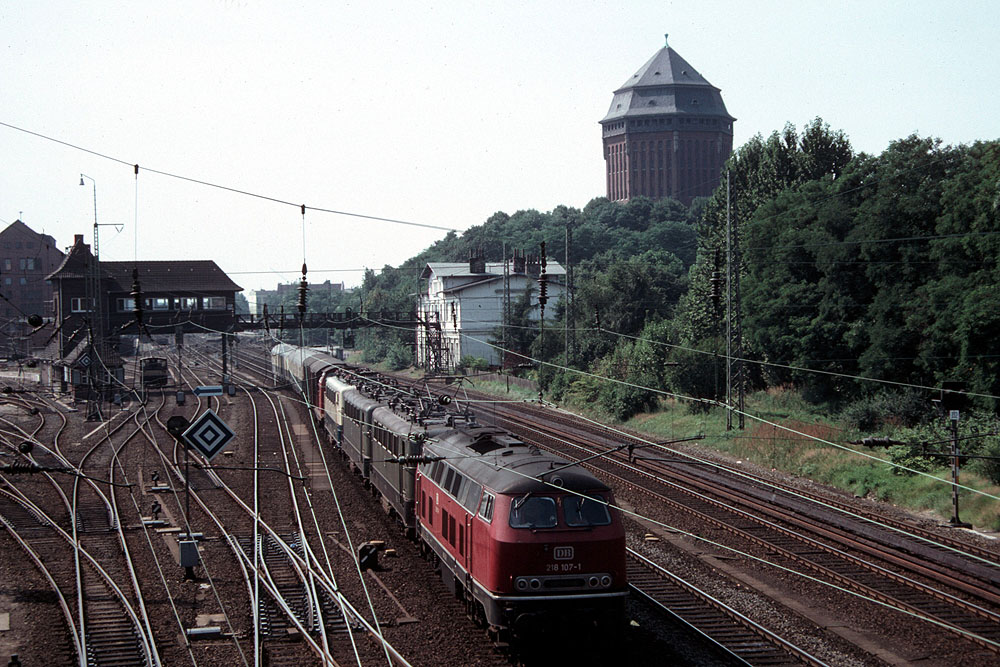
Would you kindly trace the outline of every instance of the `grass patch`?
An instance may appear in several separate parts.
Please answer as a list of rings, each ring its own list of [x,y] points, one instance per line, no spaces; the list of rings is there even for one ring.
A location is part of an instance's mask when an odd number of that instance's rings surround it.
[[[529,389],[512,384],[508,386],[506,383],[497,381],[476,379],[470,387],[478,391],[493,395],[502,400],[537,400],[538,393]],[[459,390],[459,396],[461,396],[461,390]]]
[[[841,424],[828,418],[822,408],[808,404],[793,390],[772,390],[747,396],[746,412],[756,418],[745,418],[745,429],[738,430],[738,416],[733,416],[733,430],[727,430],[726,412],[720,408],[693,414],[685,404],[672,399],[660,399],[657,411],[637,415],[625,422],[617,422],[594,403],[569,398],[564,407],[585,416],[610,424],[620,424],[644,434],[647,439],[659,442],[704,436],[698,443],[730,457],[803,477],[850,492],[859,497],[869,497],[914,511],[932,513],[944,524],[953,514],[949,467],[932,470],[933,476],[898,474],[891,464],[869,458],[890,459],[885,449],[848,444],[859,437]],[[980,529],[1000,531],[1000,501],[971,491],[960,490],[960,518]],[[1000,488],[972,471],[964,470],[960,480],[962,484],[994,496],[1000,496]],[[483,383],[476,388],[493,393],[492,385],[499,385],[499,395],[508,397],[501,383]],[[834,445],[840,445],[862,453],[848,451]],[[527,392],[521,397],[534,398],[534,394]]]

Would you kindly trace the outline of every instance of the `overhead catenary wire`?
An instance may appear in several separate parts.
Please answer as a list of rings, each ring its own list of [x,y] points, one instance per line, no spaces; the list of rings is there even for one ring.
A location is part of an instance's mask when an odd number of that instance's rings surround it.
[[[882,606],[963,634],[967,636],[980,638],[976,634],[964,629],[933,619],[914,611],[903,609],[840,586],[759,557],[750,557],[755,561],[777,568],[788,573],[831,588],[869,602],[873,602]],[[747,554],[741,550],[730,547],[726,547],[714,541],[699,535],[678,529],[665,523],[631,510],[626,509],[604,501],[605,505],[612,507],[624,513],[642,520],[662,527],[673,532],[678,532],[705,543],[721,547],[730,552],[742,556]],[[569,491],[562,487],[552,483],[542,480],[547,485],[561,493],[569,493],[587,498],[586,494]],[[479,457],[470,457],[487,466],[492,465],[489,461]],[[515,470],[520,475],[527,478],[537,479]],[[650,445],[663,447],[657,443],[650,443]],[[668,452],[673,450],[664,447]]]
[[[999,496],[965,485],[944,480],[932,474],[884,459],[869,453],[823,439],[766,419],[744,410],[738,410],[717,400],[697,397],[647,386],[568,367],[531,357],[527,354],[504,350],[491,342],[460,333],[463,337],[509,354],[516,354],[529,362],[580,375],[681,400],[732,410],[736,413],[759,422],[815,442],[843,450],[886,465],[942,483],[952,486],[995,500],[1000,500]],[[388,327],[393,326],[371,320],[375,324]]]
[[[451,232],[462,232],[456,228],[360,213],[322,206],[309,206],[278,197],[249,191],[171,172],[148,167],[141,167],[145,171],[162,176],[263,200],[282,205],[292,206],[296,208],[302,207],[313,211],[416,227]],[[134,168],[136,164],[117,157],[84,147],[12,124],[0,121],[0,126],[6,127],[21,132],[114,162]]]
[[[673,533],[679,534],[739,556],[762,564],[803,579],[874,604],[912,617],[995,646],[1000,646],[1000,643],[981,636],[970,631],[911,610],[898,607],[891,604],[849,589],[845,587],[796,570],[791,568],[683,529],[640,513],[635,510],[604,502],[606,506],[616,509],[620,512]],[[554,492],[570,494],[599,502],[599,500],[577,491],[566,488],[545,480],[539,480],[545,485],[552,488]],[[518,476],[538,481],[538,479],[516,469],[506,468]]]

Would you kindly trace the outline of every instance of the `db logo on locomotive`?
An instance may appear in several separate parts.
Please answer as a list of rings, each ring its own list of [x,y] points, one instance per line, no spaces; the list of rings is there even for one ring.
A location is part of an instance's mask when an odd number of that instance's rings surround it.
[[[571,560],[574,556],[574,546],[561,546],[554,548],[553,555],[555,560]]]

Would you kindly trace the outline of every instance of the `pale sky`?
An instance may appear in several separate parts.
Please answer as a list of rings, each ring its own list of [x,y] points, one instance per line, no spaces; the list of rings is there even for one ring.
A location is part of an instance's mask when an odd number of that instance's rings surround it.
[[[498,211],[549,210],[561,204],[579,207],[605,192],[599,122],[618,88],[669,39],[670,46],[719,89],[735,123],[735,146],[792,122],[800,127],[818,115],[848,134],[856,150],[879,153],[892,141],[915,132],[954,144],[1000,137],[1000,50],[997,46],[1000,4],[993,2],[670,2],[665,0],[601,2],[270,2],[256,1],[80,2],[3,2],[0,8],[0,224],[17,219],[69,246],[76,232],[91,240],[94,220],[93,184],[79,185],[81,172],[96,180],[98,222],[124,225],[100,228],[101,259],[213,259],[247,290],[297,279],[304,254],[300,209],[141,170],[153,169],[297,204],[465,230]],[[396,265],[444,236],[445,232],[308,210],[305,232],[310,281],[360,282],[359,268]],[[6,127],[12,125],[121,160],[123,164]],[[141,167],[137,184],[131,164]]]

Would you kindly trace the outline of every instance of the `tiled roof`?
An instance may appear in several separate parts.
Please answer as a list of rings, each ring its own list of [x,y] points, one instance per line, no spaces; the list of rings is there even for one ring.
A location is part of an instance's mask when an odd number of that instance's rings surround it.
[[[624,117],[686,114],[723,117],[731,121],[735,119],[728,114],[719,90],[711,84],[672,48],[665,46],[658,51],[628,80],[615,92],[609,111],[601,123],[617,120]]]
[[[163,261],[139,261],[101,262],[102,278],[105,282],[104,287],[107,292],[127,292],[131,290],[133,268],[138,268],[138,274],[143,292],[185,292],[194,293],[209,292],[242,291],[241,287],[234,282],[211,260],[167,260]],[[49,275],[47,279],[77,279],[86,277],[92,257],[89,244],[83,244],[82,237],[77,237],[76,241],[58,268]]]
[[[46,278],[48,279],[79,278],[83,278],[88,275],[89,267],[93,256],[90,250],[90,246],[82,242],[82,236],[78,236],[74,245],[69,249],[60,265]]]
[[[428,263],[422,273],[421,278],[428,279],[432,274],[436,277],[480,277],[488,274],[503,276],[503,262],[490,262],[485,264],[485,273],[472,273],[470,269],[470,262],[441,263]],[[549,260],[546,265],[546,274],[551,275],[565,275],[565,270],[559,263]],[[513,276],[513,268],[511,263],[510,271]]]
[[[101,262],[102,271],[107,282],[105,289],[109,292],[127,292],[131,290],[133,268],[138,268],[138,275],[143,292],[199,292],[242,291],[241,287],[234,282],[211,260],[168,260],[170,261],[108,262]]]

